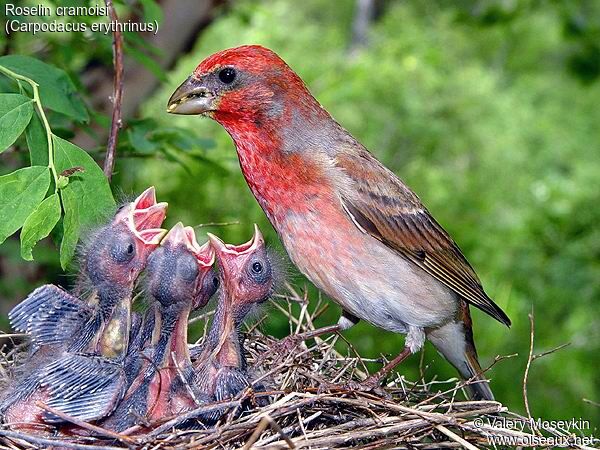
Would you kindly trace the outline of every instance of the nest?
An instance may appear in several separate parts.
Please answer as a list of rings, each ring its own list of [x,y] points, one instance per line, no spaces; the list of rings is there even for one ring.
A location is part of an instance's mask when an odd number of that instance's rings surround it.
[[[134,428],[120,434],[89,424],[72,421],[86,429],[91,436],[70,438],[33,435],[11,430],[5,426],[0,429],[0,448],[14,449],[25,448],[120,449],[124,448],[175,449],[222,448],[226,449],[347,448],[351,447],[364,449],[387,448],[426,449],[522,446],[553,447],[558,445],[585,448],[579,443],[582,438],[556,428],[545,427],[532,419],[512,413],[500,403],[492,401],[462,401],[464,383],[453,380],[411,382],[397,375],[376,392],[365,392],[352,386],[366,377],[366,362],[340,334],[312,339],[281,352],[281,342],[263,334],[256,324],[247,329],[246,347],[249,366],[254,368],[254,385],[262,385],[263,392],[250,388],[229,401],[204,405],[187,413],[153,425],[150,431]],[[278,302],[272,304],[288,317],[291,329],[297,334],[313,328],[313,320],[322,310],[320,302],[310,309],[305,299],[293,293],[286,300],[301,303],[300,314],[293,314]],[[213,427],[206,427],[193,419],[215,410],[222,412],[222,418]],[[15,365],[16,349],[3,353],[2,377],[6,378],[7,366]],[[207,320],[211,312],[191,320]],[[344,343],[343,351],[337,343]],[[494,363],[504,358],[498,356]]]

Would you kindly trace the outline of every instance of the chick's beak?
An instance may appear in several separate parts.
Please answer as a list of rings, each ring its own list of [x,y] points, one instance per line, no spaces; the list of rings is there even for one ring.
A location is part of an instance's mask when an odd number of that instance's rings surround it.
[[[175,226],[171,228],[161,242],[161,246],[168,246],[174,248],[181,244],[188,246],[188,237],[184,226],[182,222],[178,222]]]
[[[168,205],[166,202],[157,203],[154,187],[150,187],[145,191],[133,202],[132,217],[136,230],[144,230],[160,228],[166,216]]]
[[[220,238],[216,236],[211,233],[207,233],[208,238],[211,246],[214,249],[217,259],[221,260],[224,253],[230,253],[226,245]]]
[[[172,114],[193,115],[201,114],[213,110],[214,108],[215,95],[205,86],[202,80],[192,75],[177,88],[168,101],[167,112]]]
[[[157,202],[156,196],[156,192],[154,186],[151,186],[143,192],[133,201],[134,209],[145,209],[150,207],[156,204]]]
[[[166,216],[168,204],[164,202],[157,203],[154,187],[151,187],[146,190],[124,209],[118,213],[115,219],[116,221],[124,220],[134,235],[140,239],[145,244],[151,246],[157,246],[167,231],[160,228]]]
[[[246,243],[237,245],[227,244],[219,238],[211,233],[207,233],[208,238],[211,245],[214,249],[218,260],[222,260],[224,256],[228,255],[231,256],[236,256],[253,252],[258,248],[265,246],[265,241],[259,228],[255,223],[254,228],[254,236]]]
[[[264,238],[257,224],[254,224],[254,233],[253,237],[251,241],[252,242],[251,246],[252,248],[256,248],[260,246],[264,246],[265,244]]]

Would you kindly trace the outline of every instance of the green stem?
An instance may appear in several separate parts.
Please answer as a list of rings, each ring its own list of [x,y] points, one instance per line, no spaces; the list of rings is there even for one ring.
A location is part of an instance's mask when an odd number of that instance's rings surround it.
[[[37,111],[41,119],[45,129],[47,137],[48,151],[48,157],[49,161],[48,166],[53,176],[56,194],[58,191],[58,175],[54,163],[54,157],[53,134],[42,106],[38,88],[39,86],[35,81],[12,71],[1,65],[0,66],[0,72],[4,73],[7,76],[18,81],[16,82],[22,81],[26,82],[32,87],[33,95],[33,102],[35,103]]]

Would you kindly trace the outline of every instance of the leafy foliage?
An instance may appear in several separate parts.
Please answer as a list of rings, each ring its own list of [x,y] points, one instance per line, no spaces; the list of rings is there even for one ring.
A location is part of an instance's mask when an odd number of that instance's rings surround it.
[[[111,111],[95,111],[89,107],[91,93],[85,91],[81,77],[82,72],[103,62],[112,67],[111,34],[97,33],[92,36],[74,33],[47,33],[33,37],[23,32],[0,37],[0,48],[11,53],[0,57],[0,150],[9,154],[7,168],[13,169],[29,164],[33,166],[46,166],[50,175],[48,192],[29,208],[30,218],[18,216],[6,223],[2,241],[25,225],[21,233],[21,255],[29,261],[33,256],[32,249],[39,240],[49,235],[60,245],[60,264],[65,269],[72,259],[79,238],[93,226],[114,206],[114,200],[106,179],[94,159],[99,160],[104,156],[106,142],[101,133],[96,134],[98,128],[108,129],[110,122],[107,115]],[[219,168],[214,162],[205,159],[203,148],[212,145],[209,140],[190,136],[186,129],[170,126],[159,126],[152,118],[139,120],[133,119],[123,124],[117,155],[134,158],[159,158],[173,162],[186,169],[190,159],[195,159]],[[155,60],[158,51],[137,33],[124,32],[126,54],[144,66],[159,79],[165,80],[167,76]],[[132,14],[160,24],[164,18],[162,8],[153,0],[144,0],[125,5],[118,2],[119,13],[125,16]],[[67,140],[85,132],[96,138],[97,146],[85,151]],[[103,21],[103,17],[85,16],[64,16],[65,21],[89,23]],[[44,47],[41,51],[34,43],[43,38]],[[39,58],[22,55],[35,51],[39,53]],[[53,4],[64,6],[64,1],[50,0]],[[59,208],[59,219],[55,222],[57,201]],[[29,154],[28,162],[24,157],[26,148]]]
[[[31,213],[33,213],[44,198],[50,184],[50,176],[48,168],[40,166],[33,166],[17,170],[10,174],[0,177],[0,215],[3,219],[0,223],[0,243],[20,228]]]
[[[26,260],[33,260],[32,250],[36,243],[40,240],[48,236],[60,219],[61,215],[61,209],[59,195],[54,193],[42,201],[32,213],[28,216],[23,225],[20,237],[21,241],[21,256]]]
[[[58,137],[54,136],[56,171],[63,172],[72,168],[78,168],[77,172],[70,176],[68,182],[61,190],[65,215],[65,221],[63,225],[63,238],[61,244],[61,264],[65,267],[73,255],[82,229],[88,228],[95,224],[115,205],[107,180],[102,171],[95,162],[85,151],[71,143]]]
[[[40,95],[44,106],[55,111],[63,114],[79,122],[86,122],[89,118],[86,108],[79,96],[73,83],[66,73],[62,70],[38,60],[32,57],[20,55],[7,55],[0,58],[0,65],[35,81],[39,84]]]
[[[20,94],[4,94],[0,96],[0,153],[14,143],[16,139],[20,136],[30,121],[33,113],[32,100]]]
[[[0,243],[22,227],[21,238],[21,256],[28,261],[33,259],[32,251],[37,242],[50,234],[58,223],[63,209],[66,215],[63,223],[60,261],[63,268],[67,266],[73,255],[82,227],[90,227],[115,203],[106,178],[96,163],[84,150],[55,135],[50,128],[44,109],[44,105],[77,121],[88,121],[88,115],[84,105],[78,97],[73,84],[64,71],[30,57],[10,55],[0,58],[0,72],[14,80],[22,93],[31,92],[31,96],[10,93],[0,94],[0,146],[2,150],[13,144],[27,128],[26,139],[30,152],[31,163],[44,162],[47,166],[33,165],[0,177],[0,197],[3,201],[0,212],[5,219],[0,226]],[[74,173],[78,175],[69,179],[61,173]],[[52,181],[54,192],[45,198]],[[44,157],[41,150],[47,152]]]

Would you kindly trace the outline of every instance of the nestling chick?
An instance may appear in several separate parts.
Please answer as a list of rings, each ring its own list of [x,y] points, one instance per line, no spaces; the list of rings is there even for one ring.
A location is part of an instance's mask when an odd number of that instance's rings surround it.
[[[102,425],[120,432],[136,424],[153,423],[195,407],[201,400],[201,395],[192,389],[193,373],[187,343],[188,318],[191,311],[204,307],[218,287],[218,280],[212,268],[214,261],[214,251],[209,244],[198,245],[193,229],[178,223],[169,232],[157,250],[150,256],[146,276],[146,287],[152,301],[144,322],[153,324],[152,337],[137,360],[130,361],[129,365],[138,365],[137,374],[120,405],[111,417]],[[132,371],[131,367],[125,370]]]
[[[121,377],[118,361],[124,357],[128,345],[131,316],[131,299],[136,279],[145,266],[149,255],[157,246],[166,231],[160,228],[166,214],[167,203],[156,203],[155,191],[152,186],[133,201],[120,208],[109,223],[96,231],[89,239],[84,249],[80,278],[88,279],[93,290],[87,299],[79,298],[54,285],[45,285],[35,290],[8,314],[14,329],[30,334],[33,354],[20,370],[21,377],[5,395],[0,408],[6,422],[34,423],[42,421],[42,411],[32,404],[40,400],[69,414],[84,420],[92,420],[110,412],[116,403],[118,390],[107,389],[108,384],[119,385]],[[44,415],[51,421],[57,419]]]
[[[240,326],[251,310],[268,299],[275,289],[275,271],[260,231],[256,225],[254,236],[249,242],[237,246],[226,244],[216,236],[209,234],[209,241],[214,248],[219,268],[220,288],[217,308],[203,350],[194,364],[196,372],[196,384],[200,391],[206,395],[213,401],[219,401],[233,397],[250,385],[246,362],[239,334]]]

